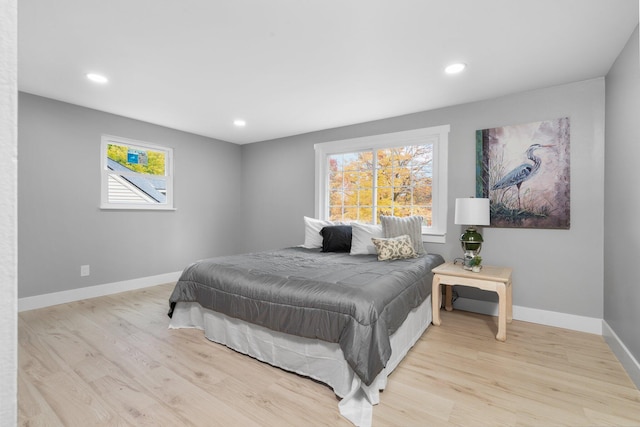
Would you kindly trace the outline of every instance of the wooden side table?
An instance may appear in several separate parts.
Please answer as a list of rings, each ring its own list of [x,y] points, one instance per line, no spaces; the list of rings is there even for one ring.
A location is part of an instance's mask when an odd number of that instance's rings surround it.
[[[461,265],[448,262],[433,269],[434,276],[432,283],[432,300],[433,324],[437,326],[441,324],[440,311],[442,297],[440,285],[462,285],[497,292],[499,301],[498,332],[496,336],[497,341],[506,341],[506,323],[511,323],[512,319],[512,269],[505,267],[483,266],[481,271],[477,273],[463,269]],[[450,312],[451,302],[450,286],[447,286],[446,307]]]

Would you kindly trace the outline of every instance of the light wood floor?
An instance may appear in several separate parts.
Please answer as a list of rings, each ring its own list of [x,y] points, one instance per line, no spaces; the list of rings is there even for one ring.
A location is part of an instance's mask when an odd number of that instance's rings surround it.
[[[270,366],[206,340],[200,330],[168,330],[167,301],[173,285],[162,286],[19,313],[19,348],[18,399],[19,425],[28,426],[148,425],[153,426],[302,426],[315,425],[350,426],[339,414],[336,397],[327,386]],[[507,343],[496,342],[497,318],[457,311],[442,313],[442,327],[431,326],[392,375],[373,416],[373,426],[640,426],[640,394],[600,336],[515,321],[509,325]]]

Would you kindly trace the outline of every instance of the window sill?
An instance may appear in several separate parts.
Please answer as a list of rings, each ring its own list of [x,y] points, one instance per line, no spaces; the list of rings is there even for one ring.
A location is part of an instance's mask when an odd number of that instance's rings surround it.
[[[178,209],[171,207],[159,207],[137,206],[106,206],[102,205],[98,208],[101,210],[107,210],[112,211],[116,210],[123,211],[175,211]]]
[[[426,243],[446,243],[446,234],[423,234],[422,237],[422,241]]]

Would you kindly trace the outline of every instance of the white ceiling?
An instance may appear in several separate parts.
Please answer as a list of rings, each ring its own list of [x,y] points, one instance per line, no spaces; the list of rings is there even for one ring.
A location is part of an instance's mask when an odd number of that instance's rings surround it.
[[[239,144],[254,142],[481,100],[527,90],[605,76],[638,23],[638,0],[54,0],[19,0],[19,88],[23,91]],[[443,67],[458,60],[468,64],[467,71],[457,76],[444,75]],[[87,72],[99,72],[111,79],[107,85],[96,85],[84,77]],[[231,124],[236,117],[247,120],[247,127],[237,128]]]

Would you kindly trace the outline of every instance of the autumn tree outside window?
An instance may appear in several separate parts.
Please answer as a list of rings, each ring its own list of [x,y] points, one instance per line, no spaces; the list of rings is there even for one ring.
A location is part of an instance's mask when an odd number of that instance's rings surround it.
[[[423,237],[425,241],[443,242],[446,231],[447,190],[446,174],[448,137],[449,125],[437,127],[316,144],[317,202],[318,217],[338,221],[354,221],[377,224],[381,215],[409,216],[418,214],[424,218]]]

